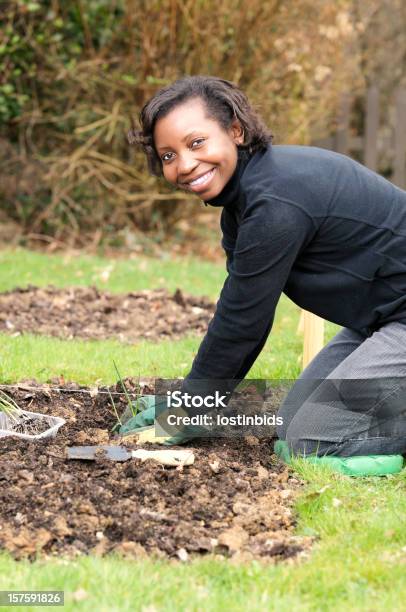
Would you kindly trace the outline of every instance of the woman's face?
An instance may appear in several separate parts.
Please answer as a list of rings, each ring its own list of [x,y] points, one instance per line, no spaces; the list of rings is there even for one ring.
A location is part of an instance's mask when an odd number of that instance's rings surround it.
[[[156,150],[162,162],[163,173],[166,180],[177,188],[194,193],[203,200],[210,200],[219,194],[232,176],[237,164],[237,144],[243,144],[243,132],[237,120],[228,131],[224,130],[217,121],[207,117],[204,103],[199,97],[188,101],[176,107],[165,116],[157,121],[154,131],[154,142]]]

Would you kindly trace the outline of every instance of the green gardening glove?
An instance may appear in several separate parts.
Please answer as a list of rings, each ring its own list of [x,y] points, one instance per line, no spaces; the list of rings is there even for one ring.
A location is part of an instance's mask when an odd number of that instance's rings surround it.
[[[166,398],[158,396],[142,396],[127,407],[121,418],[122,424],[118,431],[122,435],[139,432],[148,428],[153,428],[155,425],[155,416],[160,414],[166,410]],[[182,444],[196,437],[190,434],[186,435],[181,432],[177,432],[172,436],[168,438],[162,443],[168,446]]]
[[[132,433],[133,431],[135,433],[137,429],[143,428],[154,425],[155,417],[155,396],[142,396],[135,401],[131,403],[131,407],[127,407],[121,418],[122,425],[119,430],[120,434]]]

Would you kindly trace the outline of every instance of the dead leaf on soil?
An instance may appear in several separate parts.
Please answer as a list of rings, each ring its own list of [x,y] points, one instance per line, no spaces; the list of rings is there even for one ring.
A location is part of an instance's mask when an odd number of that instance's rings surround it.
[[[66,519],[62,516],[57,516],[54,521],[53,526],[53,530],[56,535],[60,537],[68,536],[72,534],[72,530],[68,527]]]
[[[114,551],[126,557],[146,557],[146,552],[142,545],[133,541],[125,541],[118,544],[114,547]]]
[[[220,534],[218,540],[219,544],[227,547],[231,551],[236,551],[243,547],[248,541],[249,537],[248,533],[241,527],[234,526]]]

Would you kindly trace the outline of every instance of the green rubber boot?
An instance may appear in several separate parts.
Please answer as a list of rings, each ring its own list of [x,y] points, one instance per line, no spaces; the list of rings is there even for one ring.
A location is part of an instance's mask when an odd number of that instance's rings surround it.
[[[380,476],[399,473],[403,469],[404,460],[402,455],[373,455],[346,457],[324,456],[318,458],[315,454],[304,457],[310,463],[322,465],[327,465],[337,472],[351,476]],[[285,463],[290,464],[292,456],[286,441],[278,440],[274,446],[274,451]]]

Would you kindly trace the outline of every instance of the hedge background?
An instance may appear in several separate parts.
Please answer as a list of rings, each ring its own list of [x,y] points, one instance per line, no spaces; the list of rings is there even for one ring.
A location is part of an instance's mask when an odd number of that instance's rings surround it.
[[[185,74],[213,74],[236,82],[246,93],[275,134],[275,142],[306,144],[332,130],[339,97],[347,89],[361,97],[370,81],[379,83],[384,95],[390,95],[395,85],[405,80],[406,46],[406,6],[402,0],[371,1],[339,0],[333,3],[322,0],[250,0],[250,4],[237,0],[44,0],[0,2],[0,161],[3,173],[0,188],[0,218],[5,236],[19,235],[22,243],[55,240],[70,246],[83,247],[105,245],[128,248],[136,232],[170,232],[180,220],[202,214],[202,203],[187,194],[174,192],[163,180],[148,176],[144,156],[127,145],[126,133],[144,103],[157,89]]]

